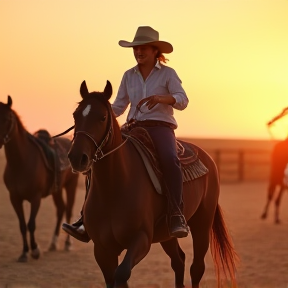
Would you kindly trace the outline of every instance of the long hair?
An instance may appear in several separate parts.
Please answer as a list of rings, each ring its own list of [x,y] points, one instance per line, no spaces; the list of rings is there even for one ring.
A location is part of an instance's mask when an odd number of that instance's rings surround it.
[[[165,63],[170,60],[168,59],[167,59],[159,49],[158,47],[154,46],[153,45],[154,49],[156,49],[158,51],[156,55],[156,57],[159,62]]]
[[[170,60],[168,59],[160,52],[158,52],[157,57],[158,61],[161,62],[165,63]],[[159,57],[158,55],[159,53]]]

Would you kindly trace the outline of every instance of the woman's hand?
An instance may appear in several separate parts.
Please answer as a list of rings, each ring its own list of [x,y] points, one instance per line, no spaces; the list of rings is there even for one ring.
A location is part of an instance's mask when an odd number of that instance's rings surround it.
[[[175,99],[172,95],[160,95],[162,96],[157,95],[154,95],[147,97],[139,101],[137,107],[141,112],[141,106],[145,104],[150,111],[153,107],[154,107],[159,103],[170,105],[171,105],[175,104],[176,100]]]

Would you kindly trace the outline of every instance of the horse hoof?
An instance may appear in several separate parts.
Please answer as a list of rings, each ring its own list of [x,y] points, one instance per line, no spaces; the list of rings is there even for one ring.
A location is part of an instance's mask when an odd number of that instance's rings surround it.
[[[261,215],[261,219],[266,219],[267,215],[265,213]]]
[[[39,259],[40,255],[40,249],[39,251],[38,247],[34,249],[33,249],[31,253],[32,258],[35,259]]]
[[[70,242],[65,242],[65,249],[64,247],[65,251],[71,251],[72,243]]]
[[[22,255],[18,258],[17,262],[24,263],[28,261],[27,253],[25,253],[21,254]]]
[[[50,247],[49,247],[48,251],[56,251],[57,249],[57,247],[55,243],[51,243]]]

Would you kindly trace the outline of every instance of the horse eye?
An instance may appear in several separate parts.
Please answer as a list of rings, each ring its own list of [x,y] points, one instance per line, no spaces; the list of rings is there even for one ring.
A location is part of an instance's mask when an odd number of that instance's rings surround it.
[[[101,118],[101,122],[104,122],[107,118],[107,116],[105,115]]]

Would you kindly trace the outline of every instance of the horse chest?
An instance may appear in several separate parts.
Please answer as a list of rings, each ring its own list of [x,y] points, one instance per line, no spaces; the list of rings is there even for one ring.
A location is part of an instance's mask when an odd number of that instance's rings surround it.
[[[95,200],[90,198],[90,200],[85,202],[84,211],[84,219],[85,227],[88,233],[93,240],[101,242],[104,246],[109,246],[108,242],[114,245],[119,242],[123,247],[127,241],[127,236],[132,235],[137,232],[142,221],[143,221],[142,217],[138,217],[137,215],[132,216],[133,210],[126,205],[115,207],[112,205],[108,206],[103,205]]]

